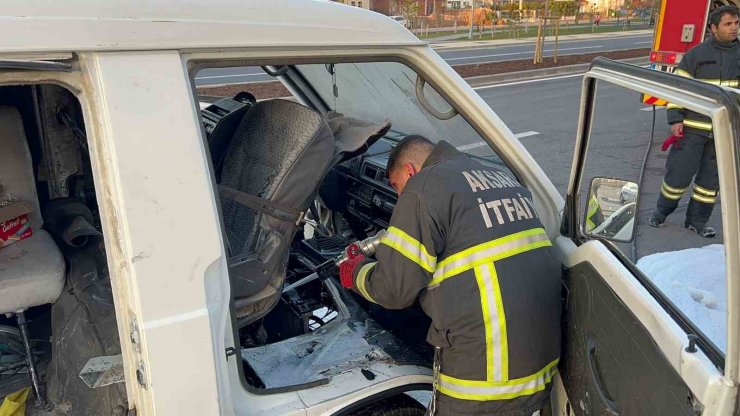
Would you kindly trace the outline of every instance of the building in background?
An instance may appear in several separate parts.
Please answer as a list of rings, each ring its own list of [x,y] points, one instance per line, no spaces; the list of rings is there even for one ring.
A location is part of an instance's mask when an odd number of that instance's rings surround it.
[[[372,9],[371,4],[374,2],[371,0],[334,0],[335,2],[355,7],[363,8],[368,10]]]

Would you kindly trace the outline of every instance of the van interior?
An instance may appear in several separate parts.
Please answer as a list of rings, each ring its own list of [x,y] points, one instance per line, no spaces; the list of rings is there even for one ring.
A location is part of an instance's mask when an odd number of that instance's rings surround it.
[[[420,120],[428,125],[397,123],[391,110],[383,115],[384,102],[370,103],[378,114],[359,114],[341,103],[356,101],[350,87],[364,64],[321,65],[266,67],[271,75],[291,74],[289,82],[304,81],[299,96],[258,100],[246,88],[228,97],[198,96],[205,140],[211,160],[213,183],[218,193],[232,289],[233,321],[240,349],[244,388],[264,394],[309,388],[330,383],[333,376],[359,368],[369,381],[377,376],[365,368],[373,362],[431,368],[433,351],[425,340],[430,321],[417,304],[403,310],[389,311],[341,288],[333,263],[350,243],[373,236],[387,227],[397,198],[386,177],[387,158],[394,145],[407,134],[454,131],[469,139],[468,148],[483,152],[475,156],[490,164],[503,165],[470,127],[434,125],[438,121],[413,102],[414,114],[402,119]],[[119,366],[121,350],[83,115],[78,98],[61,84],[0,86],[0,209],[20,203],[27,208],[24,221],[32,232],[0,246],[0,385],[0,398],[30,386],[28,405],[73,414],[126,414],[128,407],[122,373],[100,377],[100,365]],[[413,71],[402,65],[383,63],[367,65],[395,65],[407,85],[397,91],[409,101],[414,97]],[[406,407],[413,414],[423,414],[425,405],[402,394],[388,408]],[[313,87],[326,82],[334,92],[333,100]],[[410,386],[408,390],[426,390],[432,386]],[[437,107],[444,101],[436,95]],[[305,279],[317,272],[319,278]]]

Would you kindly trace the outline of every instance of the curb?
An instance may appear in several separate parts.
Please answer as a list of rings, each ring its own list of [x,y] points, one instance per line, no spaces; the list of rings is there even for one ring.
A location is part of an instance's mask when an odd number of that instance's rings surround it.
[[[469,77],[463,79],[472,87],[479,87],[497,84],[507,82],[513,82],[541,78],[549,76],[569,75],[571,74],[584,73],[588,70],[590,63],[579,64],[555,67],[515,72],[509,72],[498,74]],[[624,63],[641,66],[649,63],[647,56],[620,60],[618,61]]]
[[[460,41],[455,40],[438,42],[439,43],[428,42],[430,47],[437,51],[446,50],[473,49],[478,47],[489,46],[505,46],[534,43],[537,37],[527,37],[529,38],[515,39],[483,40],[479,41],[474,40]],[[565,35],[559,37],[559,42],[597,39],[611,37],[623,37],[647,35],[651,34],[652,30],[641,30],[636,30],[620,32],[611,32],[595,34],[587,34]],[[555,38],[548,36],[550,42]]]

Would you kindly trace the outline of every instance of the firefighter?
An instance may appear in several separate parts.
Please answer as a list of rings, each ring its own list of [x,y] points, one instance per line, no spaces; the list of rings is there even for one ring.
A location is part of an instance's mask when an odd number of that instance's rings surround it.
[[[668,122],[671,126],[672,137],[675,141],[669,153],[666,165],[667,172],[662,183],[656,211],[650,217],[649,224],[654,227],[663,227],[667,216],[676,209],[681,198],[688,189],[693,177],[694,185],[686,216],[685,227],[703,237],[712,238],[717,234],[713,227],[706,225],[711,215],[718,195],[719,183],[715,149],[712,130],[712,122],[710,118],[669,103],[667,109]],[[737,7],[727,5],[716,8],[710,15],[709,22],[712,36],[700,44],[688,51],[677,67],[676,74],[727,87],[738,88],[740,51],[737,34],[740,23]]]
[[[596,196],[596,191],[594,191],[589,200],[587,212],[586,217],[586,231],[591,232],[604,222],[604,216],[600,205]]]
[[[560,283],[561,267],[535,209],[531,194],[514,176],[504,170],[485,166],[443,141],[435,145],[422,136],[407,136],[390,153],[388,164],[389,182],[399,195],[388,229],[376,253],[377,262],[358,257],[341,264],[340,271],[342,286],[351,288],[368,300],[388,309],[407,308],[417,299],[432,321],[426,340],[435,347],[435,384],[428,414],[449,415],[495,415],[529,416],[543,408],[548,398],[552,379],[557,370],[560,351]]]

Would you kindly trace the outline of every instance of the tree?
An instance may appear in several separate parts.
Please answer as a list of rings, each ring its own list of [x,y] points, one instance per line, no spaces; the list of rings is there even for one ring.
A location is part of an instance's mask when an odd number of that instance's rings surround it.
[[[419,12],[419,6],[417,0],[396,0],[398,9],[401,15],[405,17],[410,23],[412,28],[416,27],[417,19]]]

